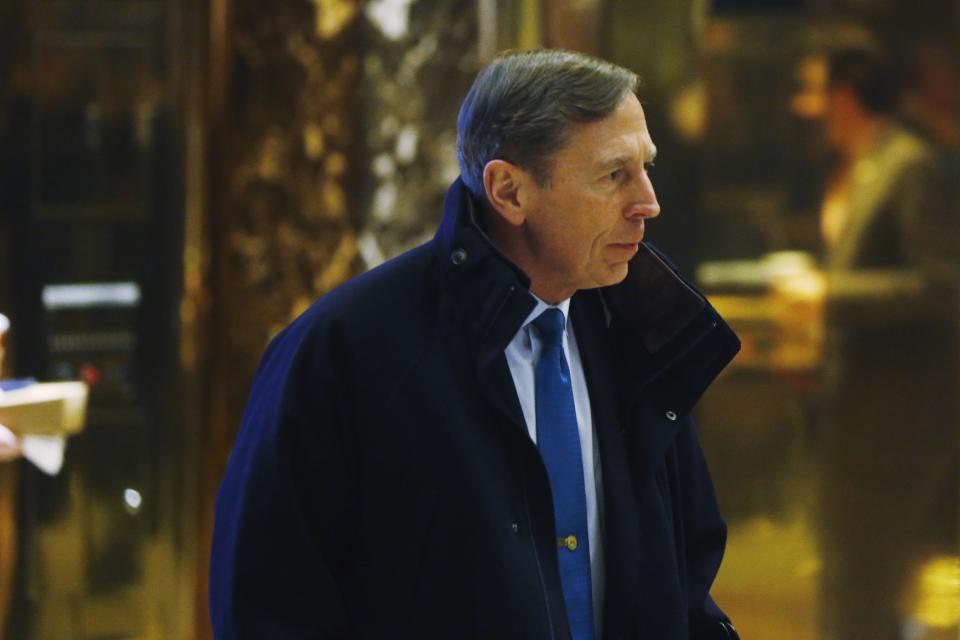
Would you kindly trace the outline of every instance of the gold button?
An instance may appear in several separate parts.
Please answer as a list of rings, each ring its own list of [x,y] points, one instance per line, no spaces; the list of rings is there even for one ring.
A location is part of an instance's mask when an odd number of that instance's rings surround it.
[[[575,535],[570,535],[566,537],[558,539],[558,548],[566,548],[571,551],[575,551],[578,545],[577,539]]]

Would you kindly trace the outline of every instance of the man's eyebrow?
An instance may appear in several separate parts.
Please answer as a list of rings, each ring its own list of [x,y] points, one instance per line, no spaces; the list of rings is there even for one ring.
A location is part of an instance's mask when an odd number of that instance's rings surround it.
[[[635,160],[631,157],[622,155],[611,158],[600,160],[597,164],[598,168],[601,169],[615,168],[627,165]],[[657,149],[655,145],[651,145],[646,148],[646,154],[645,163],[653,162],[657,155]]]
[[[609,158],[600,160],[597,164],[597,168],[600,170],[605,170],[620,167],[629,164],[630,160],[627,156],[618,156],[617,157]]]

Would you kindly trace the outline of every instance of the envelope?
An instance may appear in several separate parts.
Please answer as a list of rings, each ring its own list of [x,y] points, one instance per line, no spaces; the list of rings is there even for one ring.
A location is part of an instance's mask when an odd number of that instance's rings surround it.
[[[84,382],[69,382],[37,383],[25,387],[0,393],[0,422],[19,435],[40,435],[57,436],[70,435],[81,431],[84,425],[87,407],[88,387]]]

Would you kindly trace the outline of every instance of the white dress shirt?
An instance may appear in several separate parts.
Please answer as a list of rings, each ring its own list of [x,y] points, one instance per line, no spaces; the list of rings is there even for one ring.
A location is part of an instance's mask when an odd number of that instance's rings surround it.
[[[561,310],[566,320],[563,342],[563,349],[569,366],[581,447],[590,552],[594,621],[597,638],[601,637],[604,591],[604,567],[603,542],[599,507],[602,495],[600,464],[593,424],[588,390],[575,335],[568,313],[570,300],[565,300],[555,305],[549,305],[535,296],[538,303],[504,351],[510,369],[530,438],[536,443],[537,436],[535,392],[535,372],[542,346],[538,331],[533,328],[532,321],[547,309],[553,307]]]

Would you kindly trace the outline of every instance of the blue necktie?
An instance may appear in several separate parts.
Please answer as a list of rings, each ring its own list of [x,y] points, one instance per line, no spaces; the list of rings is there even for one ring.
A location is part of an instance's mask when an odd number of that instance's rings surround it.
[[[538,447],[547,470],[553,497],[560,573],[568,617],[573,640],[592,640],[594,636],[591,574],[585,489],[580,442],[569,368],[563,351],[564,315],[559,309],[549,308],[532,322],[539,332],[543,344],[536,368],[535,390],[537,437]]]

